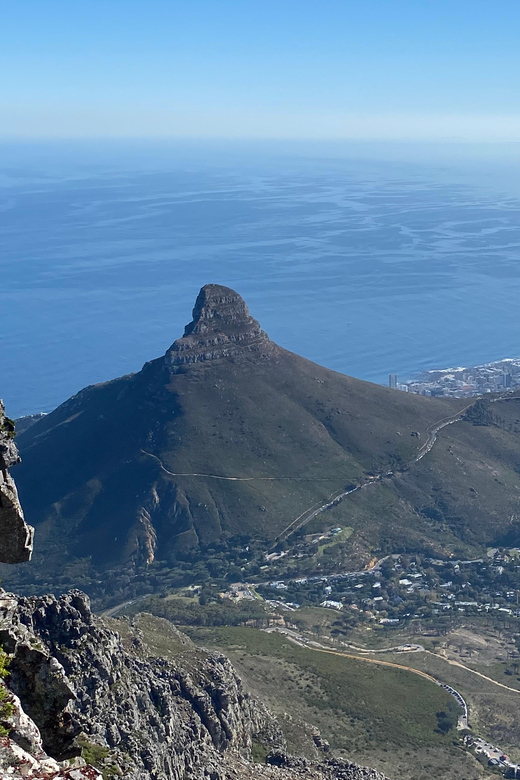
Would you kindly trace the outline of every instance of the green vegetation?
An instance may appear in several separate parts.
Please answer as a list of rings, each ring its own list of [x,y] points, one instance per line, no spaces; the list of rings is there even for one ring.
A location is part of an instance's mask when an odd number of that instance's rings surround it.
[[[9,720],[13,713],[13,706],[9,699],[9,694],[4,685],[0,682],[0,736],[7,736],[10,731],[9,727],[2,725]]]
[[[148,364],[140,373],[86,389],[26,430],[19,438],[22,457],[18,480],[27,514],[35,525],[46,529],[30,569],[58,589],[62,561],[72,562],[75,550],[92,559],[93,569],[76,583],[97,598],[131,597],[134,584],[140,594],[172,586],[167,570],[174,570],[178,586],[202,576],[223,577],[231,582],[260,576],[260,554],[234,555],[234,540],[242,535],[265,552],[297,516],[314,505],[327,502],[331,495],[384,470],[398,474],[315,517],[311,533],[336,525],[353,530],[350,536],[319,550],[318,560],[293,559],[289,568],[306,570],[306,565],[343,565],[369,559],[373,552],[399,549],[403,543],[447,548],[461,542],[457,523],[448,521],[440,536],[431,533],[431,520],[420,513],[443,470],[453,471],[451,459],[445,456],[414,497],[407,467],[425,440],[429,426],[461,409],[465,400],[428,398],[397,392],[335,373],[274,347],[276,359],[239,358],[194,365],[170,375],[161,359]],[[154,505],[152,522],[161,525],[156,553],[161,569],[144,582],[126,582],[124,569],[141,509]],[[470,430],[471,458],[489,429],[461,422]],[[488,542],[489,523],[473,522],[475,539],[462,540],[466,545]],[[10,584],[20,589],[33,575],[26,569],[10,575]],[[492,469],[499,469],[502,449],[482,455]],[[501,498],[505,515],[512,501]],[[463,481],[465,455],[457,479]],[[203,475],[231,476],[233,481]],[[449,508],[447,518],[458,515]]]
[[[253,762],[258,763],[264,763],[267,756],[270,751],[270,747],[265,745],[264,743],[257,739],[253,739],[252,744],[252,756]]]
[[[374,743],[404,746],[414,742],[433,744],[438,742],[436,712],[440,710],[457,715],[459,710],[452,698],[442,690],[419,677],[397,669],[390,669],[300,647],[278,635],[247,628],[222,628],[209,635],[213,642],[230,649],[239,648],[248,653],[294,663],[305,673],[319,678],[321,691],[317,696],[316,690],[302,691],[307,704],[328,711],[332,710],[342,717],[346,716],[352,720],[350,734],[342,739],[344,748],[347,744],[360,746]],[[194,637],[208,639],[208,634],[191,632]]]
[[[223,598],[207,603],[202,603],[203,597],[201,595],[201,603],[188,601],[181,599],[162,599],[155,597],[150,597],[125,610],[126,614],[133,614],[144,611],[149,612],[156,616],[164,618],[178,625],[205,626],[239,626],[251,621],[261,624],[267,622],[268,614],[262,602],[257,600],[243,600],[236,602]]]
[[[82,756],[86,762],[97,768],[101,768],[102,761],[108,757],[110,752],[109,749],[94,743],[90,742],[85,738],[80,737],[77,741],[82,751]]]
[[[442,711],[436,712],[437,724],[436,732],[443,734],[447,734],[455,728],[457,724],[457,717],[456,713],[452,711],[448,712]]]
[[[81,754],[87,763],[97,768],[101,773],[104,780],[115,780],[122,777],[122,773],[118,766],[108,760],[111,754],[110,750],[93,742],[89,742],[85,736],[80,736],[77,741],[82,750]]]
[[[4,652],[0,646],[0,679],[5,679],[9,674],[8,668],[9,666],[9,658],[8,654]]]
[[[0,736],[7,736],[9,733],[9,728],[2,724],[8,722],[13,712],[13,706],[9,699],[9,693],[5,686],[1,681],[6,678],[9,674],[8,668],[9,664],[9,657],[0,646]]]
[[[265,599],[281,599],[304,608],[318,608],[325,600],[332,601],[338,608],[329,619],[326,633],[333,638],[346,637],[350,640],[354,631],[362,626],[382,632],[395,632],[405,624],[412,626],[420,621],[421,625],[444,633],[469,617],[479,619],[482,625],[508,626],[513,634],[520,631],[520,563],[514,550],[499,549],[474,561],[445,561],[418,555],[396,555],[387,557],[371,573],[363,572],[344,577],[302,577],[281,583],[276,581],[256,587]],[[302,621],[301,610],[297,610],[290,618],[298,628]],[[304,625],[305,630],[317,633],[315,626],[320,626],[321,618],[313,625]],[[519,675],[520,667],[517,663],[515,668],[505,670],[505,674]]]
[[[353,528],[349,527],[340,529],[342,530],[333,536],[328,540],[318,545],[318,549],[315,557],[322,557],[326,552],[326,550],[328,554],[332,553],[331,548],[344,542],[349,539],[353,532]]]
[[[520,727],[520,693],[505,690],[463,668],[452,665],[439,656],[421,653],[385,655],[385,660],[389,660],[424,671],[433,675],[443,682],[453,686],[463,695],[469,706],[470,723],[475,734],[502,748],[515,760],[520,761],[520,751],[518,747],[518,735]],[[478,671],[482,674],[492,677],[486,665],[478,665]],[[508,685],[508,679],[503,677],[499,682]]]
[[[15,426],[15,422],[7,416],[3,416],[2,420],[0,423],[0,432],[7,436],[7,438],[14,438],[16,435]]]
[[[211,628],[191,627],[186,629],[195,640],[222,650],[231,657],[250,690],[263,698],[274,712],[280,716],[280,724],[284,727],[283,716],[285,712],[297,713],[308,722],[316,725],[335,751],[354,760],[374,766],[390,776],[406,780],[418,780],[428,776],[452,780],[481,777],[481,772],[472,758],[459,748],[457,734],[453,729],[460,711],[455,700],[443,690],[426,680],[407,672],[299,647],[279,635],[269,634],[248,628]],[[291,745],[289,732],[286,736]]]
[[[467,399],[431,398],[397,392],[327,370],[265,342],[265,358],[248,352],[230,359],[196,362],[172,373],[163,358],[146,364],[141,372],[86,389],[24,431],[19,438],[22,461],[17,477],[26,513],[41,531],[32,564],[0,571],[9,587],[21,593],[82,587],[93,599],[96,607],[110,606],[150,594],[167,596],[172,590],[193,583],[223,592],[234,582],[261,582],[361,568],[374,556],[405,552],[444,559],[481,557],[487,546],[520,544],[517,498],[520,490],[520,395],[493,399],[491,416],[488,402],[477,402],[465,419],[441,430],[433,448],[419,463],[414,460],[437,422],[455,417],[468,403]],[[292,523],[352,485],[367,486],[318,514],[300,528]],[[343,529],[337,538],[318,539],[335,527]],[[139,524],[144,512],[150,512],[150,529]],[[232,324],[234,337],[241,320]]]

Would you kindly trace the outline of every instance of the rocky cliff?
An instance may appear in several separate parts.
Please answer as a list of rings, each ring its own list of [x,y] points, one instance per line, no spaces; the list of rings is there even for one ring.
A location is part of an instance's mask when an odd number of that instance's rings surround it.
[[[93,767],[80,766],[68,767],[62,762],[82,763],[79,754],[98,766],[105,779],[122,777],[128,780],[251,780],[264,778],[322,780],[385,780],[379,773],[350,763],[325,758],[320,764],[286,756],[281,729],[263,705],[248,694],[227,658],[198,649],[164,620],[159,622],[165,657],[144,642],[140,628],[127,621],[120,622],[121,632],[92,617],[87,596],[75,590],[57,599],[51,596],[22,598],[4,592],[0,596],[0,642],[10,658],[8,683],[16,711],[3,719],[6,736],[0,746],[0,777],[56,777],[77,780],[101,777]],[[266,764],[252,764],[252,746],[257,743],[269,752]]]
[[[186,326],[183,337],[174,342],[166,354],[165,362],[169,369],[174,372],[189,364],[218,360],[224,358],[235,358],[248,353],[253,353],[257,359],[261,357],[275,354],[280,351],[260,327],[259,323],[251,316],[243,299],[232,289],[210,283],[202,288],[196,300],[192,314],[193,318],[192,322]]]
[[[32,552],[33,529],[25,522],[23,512],[18,497],[16,486],[8,470],[18,464],[20,460],[14,438],[14,424],[6,417],[4,405],[0,399],[0,562],[7,563],[21,563],[29,560]]]

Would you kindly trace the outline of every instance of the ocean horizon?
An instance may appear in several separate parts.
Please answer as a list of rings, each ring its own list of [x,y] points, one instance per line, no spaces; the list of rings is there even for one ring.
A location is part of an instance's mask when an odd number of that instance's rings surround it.
[[[517,147],[476,149],[453,145],[443,151],[426,145],[323,145],[191,143],[56,143],[0,144],[0,257],[3,283],[0,348],[3,369],[0,390],[10,417],[51,410],[83,387],[139,370],[143,363],[160,355],[183,333],[200,286],[211,282],[236,288],[270,337],[282,346],[331,369],[385,385],[391,372],[404,381],[427,369],[475,365],[518,356],[520,273],[520,165]]]

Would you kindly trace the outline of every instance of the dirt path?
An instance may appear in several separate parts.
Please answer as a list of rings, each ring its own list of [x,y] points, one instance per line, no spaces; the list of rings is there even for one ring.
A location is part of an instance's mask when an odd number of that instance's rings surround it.
[[[424,649],[424,652],[449,664],[460,668],[475,675],[495,685],[517,694],[520,694],[520,690],[506,685],[471,668],[466,666],[459,662],[454,660],[451,660],[440,655]]]
[[[347,488],[334,491],[324,503],[317,502],[298,515],[274,540],[274,547],[281,541],[286,539],[321,513],[335,506],[341,502],[348,496],[394,476],[394,472],[386,471]],[[306,482],[329,481],[333,479],[328,477],[311,479],[299,477],[266,477],[262,476],[244,477],[229,476],[195,472],[189,473],[178,473],[167,470],[158,456],[142,449],[143,454],[155,460],[163,471],[173,477],[198,477],[219,480],[240,482],[261,481],[302,481]],[[405,468],[409,468],[419,462],[433,447],[437,439],[438,434],[443,428],[460,421],[465,412],[476,402],[472,402],[456,413],[434,423],[427,428],[428,437],[414,458]]]
[[[427,678],[439,684],[442,684],[433,676],[409,666],[386,661],[379,659],[368,658],[364,655],[362,656],[335,651],[324,648],[312,646],[310,644],[300,643],[294,638],[290,636],[288,637],[295,643],[313,650],[317,650],[368,662],[407,670],[411,672]],[[495,685],[517,694],[520,694],[520,690],[506,685],[471,668],[464,665],[460,662],[448,659],[438,654],[422,648],[421,650],[415,650],[414,652],[423,652],[436,658],[441,660],[450,665],[458,667],[479,677]],[[380,650],[364,650],[357,648],[358,652],[371,653],[397,651],[393,648]]]
[[[438,685],[442,684],[434,677],[427,673],[408,666],[378,659],[370,658],[363,656],[328,649],[315,643],[312,644],[300,641],[292,634],[282,629],[273,628],[268,633],[280,633],[292,642],[298,646],[312,651],[325,653],[369,663],[403,670],[418,675]]]
[[[198,477],[229,481],[239,481],[243,482],[252,481],[301,481],[306,482],[329,481],[334,481],[332,477],[313,478],[293,477],[267,477],[263,476],[241,477],[237,477],[194,472],[190,473],[178,473],[168,470],[157,456],[145,450],[141,449],[142,453],[155,460],[163,471],[169,475],[176,477]]]

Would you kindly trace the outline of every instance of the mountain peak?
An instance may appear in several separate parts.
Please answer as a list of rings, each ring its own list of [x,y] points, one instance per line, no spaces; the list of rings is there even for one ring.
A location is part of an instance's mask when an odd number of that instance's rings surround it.
[[[192,312],[193,320],[186,326],[184,336],[209,332],[225,332],[239,328],[249,327],[253,324],[258,327],[258,323],[250,316],[246,303],[240,295],[229,287],[213,284],[206,284],[199,292]]]
[[[250,314],[246,303],[238,293],[230,288],[215,284],[207,284],[199,291],[192,314],[193,320],[186,327],[183,337],[174,342],[166,354],[166,363],[173,372],[180,366],[238,356],[245,353],[253,352],[260,356],[273,352],[276,348],[257,322]]]

